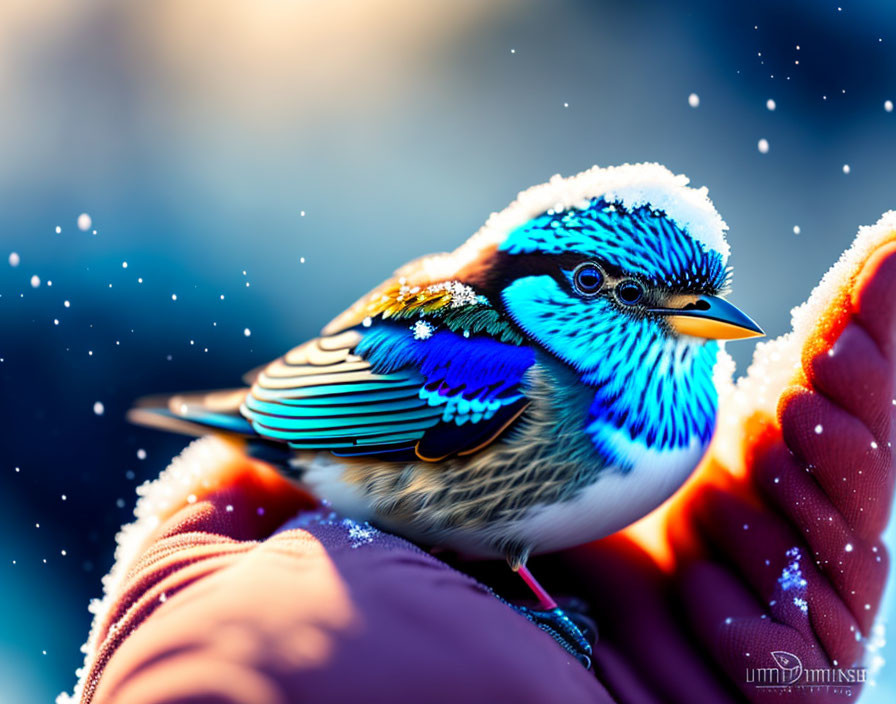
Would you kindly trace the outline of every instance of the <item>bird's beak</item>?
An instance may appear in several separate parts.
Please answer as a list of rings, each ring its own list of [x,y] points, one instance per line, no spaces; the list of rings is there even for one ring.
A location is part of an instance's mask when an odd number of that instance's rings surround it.
[[[652,309],[651,312],[664,315],[667,321],[679,334],[710,339],[745,339],[764,335],[762,329],[742,311],[722,298],[708,295],[682,296],[672,303],[674,307]],[[678,303],[683,303],[679,308]]]

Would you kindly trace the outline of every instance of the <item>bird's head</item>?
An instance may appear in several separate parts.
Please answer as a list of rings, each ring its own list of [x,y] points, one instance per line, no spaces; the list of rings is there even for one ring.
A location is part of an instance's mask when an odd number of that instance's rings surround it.
[[[748,317],[721,297],[728,282],[726,226],[702,189],[689,188],[687,179],[653,163],[602,169],[596,168],[568,179],[555,179],[524,193],[508,210],[494,216],[469,246],[479,249],[481,278],[495,304],[500,306],[531,341],[576,370],[585,380],[599,381],[605,371],[640,357],[647,366],[655,362],[658,346],[668,349],[698,348],[715,339],[738,339],[763,334]]]
[[[629,453],[619,446],[619,433],[648,448],[686,448],[696,439],[705,445],[713,431],[717,393],[712,379],[720,340],[751,337],[763,334],[756,324],[722,297],[728,282],[726,226],[702,189],[689,188],[687,177],[677,176],[656,163],[592,169],[566,179],[558,177],[521,193],[517,200],[501,212],[493,214],[479,232],[451,254],[434,255],[412,262],[324,329],[329,335],[357,325],[368,325],[375,315],[396,318],[427,315],[443,308],[456,313],[448,327],[497,337],[503,342],[527,344],[544,353],[543,359],[564,390],[577,392],[575,407],[587,404],[585,427],[604,459],[625,467]]]

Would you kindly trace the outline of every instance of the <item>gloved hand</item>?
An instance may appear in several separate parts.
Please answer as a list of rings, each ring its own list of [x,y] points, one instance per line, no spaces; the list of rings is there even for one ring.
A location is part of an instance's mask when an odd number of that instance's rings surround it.
[[[586,600],[600,629],[594,673],[586,671],[543,633],[501,602],[484,585],[401,539],[328,513],[264,465],[217,439],[197,440],[142,494],[137,523],[125,529],[96,619],[75,700],[97,704],[356,702],[627,702],[838,701],[857,697],[860,684],[806,688],[807,671],[848,670],[862,659],[885,582],[888,558],[879,538],[889,516],[892,497],[896,362],[896,213],[863,234],[798,317],[795,332],[765,349],[765,360],[724,401],[718,434],[705,462],[685,488],[645,523],[611,538],[529,563],[550,590]]]

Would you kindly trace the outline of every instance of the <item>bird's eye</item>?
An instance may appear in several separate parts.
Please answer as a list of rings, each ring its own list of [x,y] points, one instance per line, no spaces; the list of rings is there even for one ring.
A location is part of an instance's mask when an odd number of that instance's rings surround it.
[[[592,296],[598,293],[602,286],[604,281],[604,277],[602,271],[595,264],[589,263],[583,263],[576,268],[573,274],[573,283],[576,290],[580,295],[587,296]]]
[[[616,296],[620,302],[626,305],[635,305],[641,300],[644,294],[644,288],[639,282],[632,280],[626,280],[619,283],[615,288]]]

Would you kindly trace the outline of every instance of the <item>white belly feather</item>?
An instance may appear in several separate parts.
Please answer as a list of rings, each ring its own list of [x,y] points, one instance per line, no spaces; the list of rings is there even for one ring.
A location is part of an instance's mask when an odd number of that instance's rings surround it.
[[[674,494],[690,475],[704,454],[706,447],[698,438],[693,438],[689,447],[663,451],[648,449],[642,444],[630,441],[626,433],[620,432],[618,442],[627,445],[624,455],[635,458],[633,468],[627,473],[609,469],[603,471],[596,482],[582,490],[573,500],[548,506],[535,507],[509,531],[520,537],[521,541],[534,545],[533,553],[553,551],[592,541],[616,532],[647,514]]]
[[[631,440],[626,432],[619,432],[615,440],[625,456],[635,458],[632,469],[626,474],[610,468],[603,470],[595,483],[582,489],[573,499],[555,504],[534,506],[513,523],[499,522],[486,529],[471,532],[460,530],[440,532],[436,540],[439,546],[482,557],[503,557],[495,548],[495,536],[510,537],[533,547],[532,554],[558,550],[589,542],[616,532],[647,514],[666,500],[685,482],[704,454],[706,446],[695,437],[687,448],[664,451],[646,448],[643,444]],[[420,542],[433,542],[434,536],[415,532],[415,526],[393,525],[376,514],[369,499],[359,488],[341,481],[345,466],[336,458],[318,454],[306,467],[303,482],[319,497],[325,500],[338,512],[357,521],[371,521]]]

